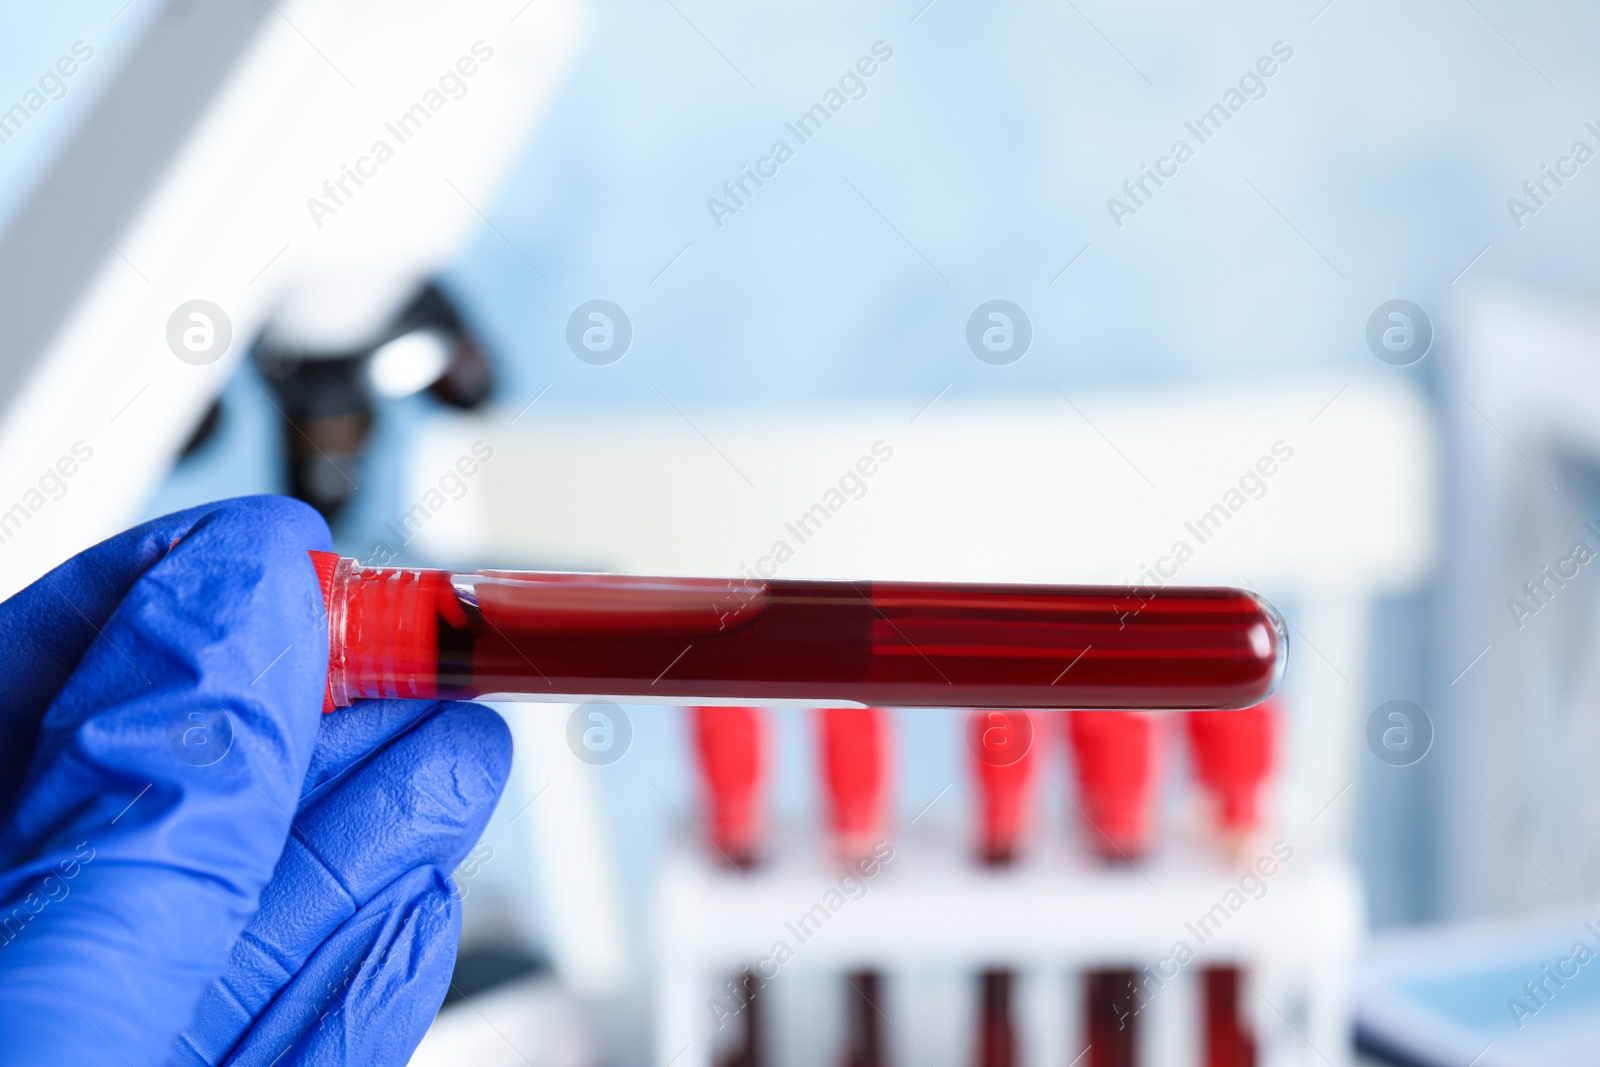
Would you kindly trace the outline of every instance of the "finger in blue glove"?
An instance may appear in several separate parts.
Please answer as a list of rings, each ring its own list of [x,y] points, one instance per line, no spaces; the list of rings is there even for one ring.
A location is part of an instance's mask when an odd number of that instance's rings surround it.
[[[312,781],[273,879],[262,894],[260,908],[236,945],[227,973],[208,991],[174,1058],[183,1065],[221,1064],[248,1033],[243,1049],[263,1047],[257,1032],[271,1014],[276,1056],[292,1043],[284,1036],[285,1018],[307,1025],[308,1011],[322,1000],[292,1006],[285,1003],[313,988],[301,972],[315,956],[322,966],[362,973],[390,993],[391,1001],[380,1005],[370,997],[345,1004],[339,1012],[339,1032],[351,1041],[364,1033],[382,1045],[399,1025],[418,1040],[442,999],[454,960],[460,924],[454,897],[439,902],[441,927],[422,925],[407,929],[432,931],[443,943],[379,962],[350,954],[366,942],[342,934],[395,885],[428,870],[443,878],[460,863],[484,830],[510,771],[510,731],[494,712],[474,704],[370,701],[327,716],[319,751],[343,755],[345,759],[320,760]],[[415,907],[414,894],[391,906]],[[300,1063],[291,1052],[279,1067]],[[395,968],[412,979],[391,980]]]

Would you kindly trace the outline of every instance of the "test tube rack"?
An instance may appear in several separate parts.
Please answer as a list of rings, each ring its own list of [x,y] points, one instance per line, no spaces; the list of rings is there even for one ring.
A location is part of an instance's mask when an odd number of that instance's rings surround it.
[[[1081,975],[1101,968],[1141,969],[1142,1002],[1135,1005],[1140,1067],[1203,1067],[1199,983],[1207,965],[1239,966],[1249,978],[1241,1006],[1262,1067],[1322,1063],[1341,1067],[1349,1061],[1350,984],[1364,921],[1358,882],[1343,860],[1294,849],[1287,861],[1274,860],[1270,840],[1260,853],[1273,873],[1241,889],[1242,868],[1174,849],[1114,869],[1061,849],[1044,851],[1001,871],[972,864],[970,838],[958,828],[936,826],[899,835],[871,877],[847,878],[822,836],[781,833],[765,865],[745,872],[719,864],[698,839],[681,841],[663,867],[656,906],[658,980],[656,1061],[659,1067],[714,1067],[744,1007],[728,978],[748,967],[763,977],[764,1063],[777,1067],[840,1067],[844,1042],[839,976],[870,968],[884,975],[887,1058],[898,1067],[963,1067],[976,1061],[975,976],[986,968],[1007,967],[1018,973],[1015,1007],[1020,1067],[1087,1067]],[[1173,955],[1179,941],[1196,952],[1180,966]]]
[[[1103,713],[1075,734],[1080,791],[1089,811],[1118,809],[1111,823],[1096,823],[1078,806],[1083,835],[1034,832],[1018,853],[981,862],[969,824],[916,818],[904,829],[840,851],[838,789],[880,806],[886,773],[866,768],[889,757],[871,717],[834,719],[821,756],[827,765],[865,744],[878,754],[843,778],[828,774],[836,826],[785,826],[767,834],[757,863],[723,824],[676,842],[664,864],[655,901],[659,972],[656,1052],[659,1067],[957,1067],[1262,1067],[1347,1062],[1353,964],[1364,926],[1359,882],[1345,861],[1260,823],[1256,800],[1270,773],[1276,712],[1264,706],[1230,721],[1203,716],[1190,721],[1191,764],[1222,823],[1149,827],[1156,762],[1145,762],[1163,732]],[[701,754],[719,767],[711,792],[743,820],[759,819],[760,714],[699,709]],[[1037,715],[1023,745],[975,753],[974,773],[995,758],[1017,759],[1025,808],[1053,730]],[[983,713],[969,721],[976,739],[992,721]],[[981,794],[1003,786],[987,771]],[[1094,776],[1083,775],[1083,759],[1096,759]]]

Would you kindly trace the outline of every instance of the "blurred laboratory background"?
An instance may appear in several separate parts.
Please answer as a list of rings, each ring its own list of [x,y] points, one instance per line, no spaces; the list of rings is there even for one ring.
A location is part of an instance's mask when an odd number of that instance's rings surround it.
[[[496,820],[457,876],[465,925],[455,988],[414,1062],[638,1067],[1044,1067],[1590,1063],[1600,1051],[1600,756],[1600,256],[1600,9],[1570,0],[1044,3],[612,0],[89,0],[0,7],[0,587],[7,596],[77,550],[146,517],[241,493],[290,492],[325,514],[340,552],[372,564],[768,577],[1239,585],[1283,609],[1294,649],[1280,693],[1260,708],[1217,717],[506,703],[517,763]]]

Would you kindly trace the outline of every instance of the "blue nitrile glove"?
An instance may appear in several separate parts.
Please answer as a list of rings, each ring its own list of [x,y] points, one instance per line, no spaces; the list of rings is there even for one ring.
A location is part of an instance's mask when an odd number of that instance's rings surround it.
[[[311,509],[279,498],[247,498],[168,515],[78,555],[0,606],[0,1063],[149,1066],[165,1064],[404,1064],[439,1006],[453,966],[460,918],[447,876],[478,837],[499,796],[509,765],[509,734],[496,715],[472,704],[376,702],[321,716],[327,645],[320,591],[306,550],[327,548],[327,529]]]

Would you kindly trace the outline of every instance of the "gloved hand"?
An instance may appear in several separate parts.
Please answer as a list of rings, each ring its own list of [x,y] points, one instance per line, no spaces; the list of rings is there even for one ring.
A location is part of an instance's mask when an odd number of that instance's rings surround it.
[[[265,496],[224,502],[161,518],[89,549],[0,606],[0,1063],[141,1066],[167,1064],[404,1064],[436,1012],[453,968],[460,918],[448,876],[483,830],[509,770],[509,732],[494,713],[471,704],[377,701],[321,716],[327,653],[324,606],[307,550],[328,547],[327,529],[310,508]]]

